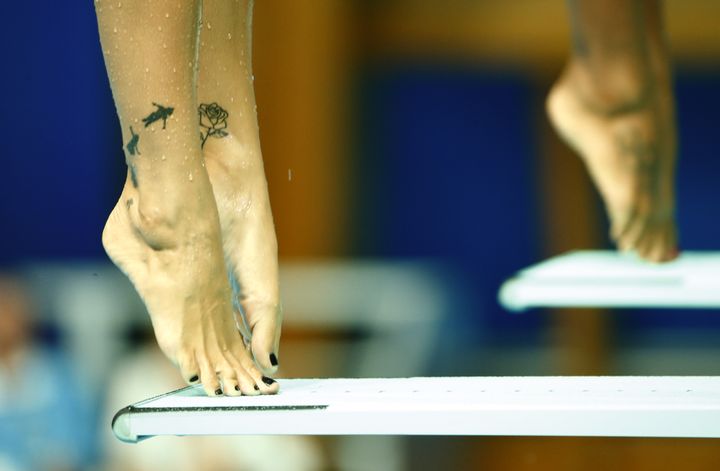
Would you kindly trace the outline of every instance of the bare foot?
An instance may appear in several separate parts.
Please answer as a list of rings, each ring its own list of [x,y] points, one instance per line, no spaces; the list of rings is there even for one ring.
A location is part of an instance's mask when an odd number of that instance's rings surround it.
[[[264,171],[258,143],[245,145],[230,132],[225,138],[212,140],[205,145],[203,150],[207,171],[211,181],[220,218],[224,251],[229,273],[237,290],[235,300],[242,310],[251,332],[251,347],[256,364],[269,374],[277,371],[282,315],[279,296],[278,279],[277,244]]]
[[[593,89],[584,78],[581,66],[571,63],[550,92],[547,102],[547,112],[558,133],[582,158],[604,201],[611,224],[611,236],[621,250],[635,250],[640,257],[653,262],[669,261],[677,256],[677,240],[674,216],[674,176],[676,155],[676,137],[671,90],[668,80],[661,80],[644,95],[628,103],[619,103],[601,90]]]
[[[279,386],[272,380],[263,376],[254,364],[235,323],[231,303],[231,292],[225,272],[218,234],[213,234],[212,227],[200,218],[188,219],[188,223],[162,227],[162,231],[155,230],[154,222],[140,209],[139,194],[128,179],[120,199],[108,219],[103,234],[103,243],[109,256],[120,269],[128,275],[148,308],[159,347],[179,368],[186,381],[191,384],[201,381],[208,395],[251,395],[277,392]]]

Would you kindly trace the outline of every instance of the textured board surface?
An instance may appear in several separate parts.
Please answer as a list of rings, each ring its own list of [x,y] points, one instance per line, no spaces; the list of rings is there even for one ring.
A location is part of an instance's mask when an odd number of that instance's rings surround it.
[[[624,254],[614,251],[577,251],[552,258],[523,270],[504,283],[500,290],[499,297],[501,304],[509,310],[520,310],[537,307],[668,307],[713,308],[720,307],[720,252],[685,252],[675,261],[663,264],[654,264],[642,261],[632,254]]]
[[[327,435],[487,435],[720,437],[720,377],[438,377],[432,378],[358,379],[280,379],[281,393],[275,396],[237,397],[207,397],[197,385],[135,404],[119,411],[113,422],[113,430],[119,439],[130,442],[156,435],[288,434]]]

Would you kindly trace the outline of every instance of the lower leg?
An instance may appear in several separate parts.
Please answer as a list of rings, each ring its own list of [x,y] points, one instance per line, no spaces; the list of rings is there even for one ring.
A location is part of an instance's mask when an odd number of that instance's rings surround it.
[[[129,173],[122,196],[109,218],[103,234],[103,243],[110,257],[129,276],[148,308],[159,345],[165,354],[178,365],[188,382],[202,381],[208,394],[257,393],[261,375],[254,367],[235,325],[230,303],[230,288],[225,276],[217,211],[197,136],[195,77],[199,5],[197,1],[190,2],[126,0],[121,3],[95,0],[99,29],[107,68],[122,128]]]
[[[277,246],[263,165],[256,112],[251,59],[252,49],[252,0],[216,0],[206,4],[201,39],[198,89],[199,121],[203,150],[219,211],[225,252],[229,270],[239,287],[238,301],[252,331],[252,349],[256,362],[267,372],[275,372],[277,364],[281,319],[278,283]]]
[[[611,234],[621,249],[634,249],[641,257],[654,261],[668,260],[676,256],[676,240],[673,214],[674,208],[675,123],[669,68],[665,43],[662,39],[659,5],[656,0],[571,0],[569,4],[571,13],[573,36],[572,56],[564,73],[553,88],[548,100],[548,112],[558,132],[583,158],[606,204],[612,227]]]

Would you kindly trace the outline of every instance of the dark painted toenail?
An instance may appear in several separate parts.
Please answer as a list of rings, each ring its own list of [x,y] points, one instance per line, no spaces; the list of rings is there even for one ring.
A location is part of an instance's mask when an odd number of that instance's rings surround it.
[[[275,353],[271,353],[269,356],[270,360],[272,366],[276,366],[278,365],[278,361],[276,356]]]
[[[222,391],[219,387],[216,391],[215,389],[215,395],[218,396],[222,395]]]
[[[260,389],[257,385],[254,385],[254,389],[257,391],[261,390]]]
[[[237,385],[236,384],[235,389],[236,391],[240,391],[240,387]]]
[[[262,380],[265,384],[269,386],[275,383],[275,380],[272,379],[264,376],[263,375]]]
[[[195,376],[192,377],[188,380],[192,383],[197,382],[199,378],[196,374]]]

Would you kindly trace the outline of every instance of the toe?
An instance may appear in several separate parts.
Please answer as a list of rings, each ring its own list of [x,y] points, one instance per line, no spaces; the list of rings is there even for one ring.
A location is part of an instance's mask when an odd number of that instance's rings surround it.
[[[611,223],[610,232],[610,238],[614,243],[619,245],[619,241],[630,226],[630,223],[634,220],[633,214],[629,213],[624,214],[618,211],[614,211],[609,208],[608,209],[610,216]]]
[[[680,253],[678,245],[678,239],[677,230],[672,222],[667,228],[666,237],[666,243],[668,248],[667,257],[667,261],[673,260],[679,257]]]
[[[222,395],[222,388],[216,371],[211,364],[207,357],[200,357],[198,361],[201,373],[200,377],[204,390],[209,397]]]
[[[281,327],[281,319],[282,315],[279,307],[264,307],[261,312],[253,312],[252,318],[254,322],[252,326],[252,339],[251,346],[253,355],[256,363],[266,374],[272,374],[276,372],[279,364],[278,351],[279,342]]]
[[[234,370],[237,381],[238,391],[245,395],[256,395],[260,393],[259,389],[254,387],[255,382],[254,381],[250,370],[255,368],[249,354],[243,347],[238,345],[232,355],[228,355],[228,362],[230,363]]]
[[[636,216],[629,222],[627,227],[619,237],[618,242],[618,247],[623,251],[628,251],[637,249],[639,243],[642,239],[647,227],[647,218],[640,216]]]
[[[664,224],[654,224],[651,229],[651,234],[647,239],[646,246],[644,250],[646,260],[655,263],[661,263],[667,260],[669,249],[667,244],[665,227]]]
[[[222,385],[222,393],[229,395],[237,395],[240,393],[235,388],[236,385],[238,385],[238,381],[235,370],[229,366],[223,365],[218,370],[216,375],[220,381]]]
[[[188,384],[197,384],[200,379],[200,371],[194,353],[190,352],[185,352],[178,354],[178,365],[182,376]]]
[[[259,388],[257,388],[254,381],[248,372],[241,368],[236,369],[236,373],[239,379],[238,384],[240,390],[242,394],[250,396],[259,395],[261,392]]]
[[[662,234],[663,247],[663,251],[662,262],[667,262],[671,261],[675,259],[679,256],[677,245],[677,238],[675,234],[675,230],[671,223],[664,230]]]
[[[256,383],[260,390],[264,394],[276,394],[279,390],[279,383],[274,379],[266,376],[262,376],[259,382]]]
[[[662,235],[656,228],[649,231],[638,245],[638,255],[645,260],[654,263],[661,263],[664,253],[664,243],[662,239]]]

